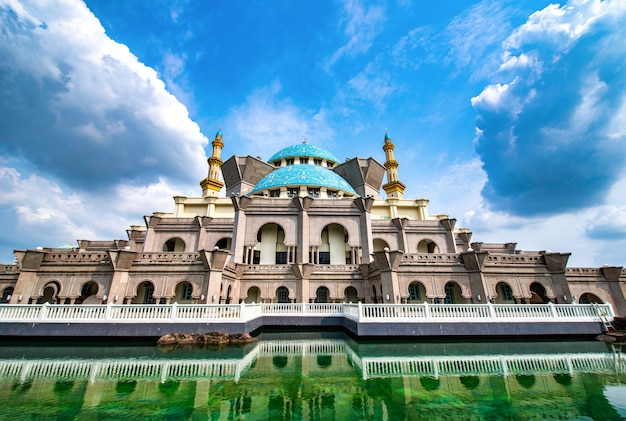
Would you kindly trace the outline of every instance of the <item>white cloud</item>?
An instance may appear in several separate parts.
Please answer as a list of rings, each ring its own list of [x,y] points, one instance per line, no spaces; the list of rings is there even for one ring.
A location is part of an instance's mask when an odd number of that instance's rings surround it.
[[[281,148],[301,141],[306,138],[316,145],[321,146],[330,139],[333,133],[327,122],[326,110],[308,110],[297,107],[287,98],[280,98],[281,86],[277,81],[268,87],[256,91],[249,96],[246,103],[232,109],[226,119],[229,130],[224,133],[225,141],[229,137],[238,141],[247,153],[260,155],[266,160],[273,153]]]
[[[381,26],[385,19],[384,9],[379,6],[375,6],[365,7],[359,0],[344,0],[344,15],[342,21],[345,25],[344,32],[348,41],[332,54],[332,56],[325,62],[324,67],[327,71],[339,61],[343,56],[354,56],[368,51],[377,35],[382,31]]]
[[[91,188],[123,181],[148,182],[163,172],[173,179],[192,181],[204,172],[204,146],[208,140],[200,133],[198,125],[189,119],[187,108],[168,92],[154,70],[139,62],[127,47],[108,38],[99,22],[81,1],[73,0],[57,0],[47,2],[19,3],[15,1],[0,7],[0,20],[4,29],[0,35],[0,54],[7,59],[0,63],[0,94],[8,100],[0,102],[0,124],[3,146],[0,153],[21,156],[57,179],[76,187]],[[175,73],[181,64],[174,63],[168,67]]]

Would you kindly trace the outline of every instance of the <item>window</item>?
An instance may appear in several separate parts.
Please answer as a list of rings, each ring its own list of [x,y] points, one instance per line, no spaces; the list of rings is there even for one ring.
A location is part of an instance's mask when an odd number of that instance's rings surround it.
[[[445,285],[445,293],[446,295],[444,300],[444,304],[455,304],[454,289],[454,285],[451,283],[449,283]]]
[[[296,197],[299,195],[299,189],[292,188],[288,188],[287,191],[287,196],[291,198]]]
[[[339,192],[330,190],[328,191],[327,192],[327,197],[330,198],[337,198]]]
[[[419,284],[415,283],[411,283],[409,286],[409,299],[412,300],[418,300],[420,299],[420,295]]]
[[[309,158],[307,157],[303,157],[299,158],[299,160],[300,164],[308,164],[309,162]]]
[[[319,252],[319,264],[330,264],[330,252]]]
[[[287,159],[286,160],[286,165],[294,165],[294,158],[289,158]]]
[[[328,168],[332,168],[334,167],[334,163],[329,161],[327,161],[327,166]]]
[[[191,300],[192,298],[193,286],[189,283],[185,282],[182,286],[181,297],[182,300]]]
[[[276,167],[280,167],[281,165],[281,161],[279,160],[277,161],[275,161],[274,164]]]
[[[281,197],[280,196],[280,190],[271,190],[270,193],[270,197],[275,198]]]
[[[308,196],[312,198],[319,198],[320,193],[320,189],[309,189]]]
[[[287,252],[276,252],[276,264],[287,264]]]
[[[260,250],[254,250],[253,257],[253,264],[260,264]]]
[[[512,290],[511,287],[507,284],[504,283],[500,284],[500,289],[502,296],[503,300],[510,301],[514,299]]]
[[[322,165],[322,160],[320,159],[314,159],[314,164],[320,166]]]
[[[276,294],[278,303],[288,303],[290,302],[289,295],[289,290],[285,287],[279,287]]]

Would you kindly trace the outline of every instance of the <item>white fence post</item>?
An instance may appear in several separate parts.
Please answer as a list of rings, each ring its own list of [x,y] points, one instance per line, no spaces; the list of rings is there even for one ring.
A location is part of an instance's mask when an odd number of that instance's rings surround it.
[[[430,319],[431,317],[430,310],[428,302],[424,301],[423,305],[424,309],[424,313],[425,319]]]
[[[46,302],[41,306],[40,311],[39,319],[41,320],[45,320],[48,314],[48,308],[50,304],[47,302]]]
[[[495,311],[493,305],[489,300],[487,303],[489,315],[490,319],[496,319],[496,316]]]
[[[172,320],[176,320],[178,317],[178,304],[179,303],[175,302],[171,305],[171,309],[170,318]]]
[[[363,315],[363,305],[361,301],[359,301],[358,304],[358,309],[357,320],[360,321],[362,319]]]
[[[107,303],[104,315],[104,320],[109,320],[111,316],[112,308],[112,303]]]
[[[548,306],[551,314],[553,318],[557,318],[558,317],[556,311],[556,310],[553,303],[552,302],[548,302]]]
[[[246,314],[246,306],[244,301],[243,300],[240,304],[240,314],[239,318],[242,320],[246,320],[247,318],[245,312]]]

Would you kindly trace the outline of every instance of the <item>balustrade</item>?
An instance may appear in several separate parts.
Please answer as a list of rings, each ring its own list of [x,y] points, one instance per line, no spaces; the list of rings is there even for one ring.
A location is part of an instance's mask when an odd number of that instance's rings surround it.
[[[521,304],[408,304],[296,303],[208,304],[133,305],[129,304],[121,305],[114,304],[100,305],[52,305],[47,303],[40,305],[0,305],[0,322],[36,322],[40,323],[53,322],[128,322],[182,322],[216,320],[228,320],[238,322],[251,320],[264,315],[292,317],[293,316],[325,316],[348,317],[357,321],[380,322],[469,322],[473,321],[502,322],[520,321],[526,322],[566,321],[577,322],[584,321],[599,322],[603,319],[613,320],[614,314],[610,304],[558,304],[525,305]]]

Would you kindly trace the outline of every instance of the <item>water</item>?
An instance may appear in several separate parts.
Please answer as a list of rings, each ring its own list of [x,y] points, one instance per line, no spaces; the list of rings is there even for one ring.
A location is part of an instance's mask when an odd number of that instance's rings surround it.
[[[0,420],[58,419],[63,420],[127,419],[324,420],[607,420],[626,419],[626,362],[620,348],[598,342],[515,342],[483,343],[357,342],[341,333],[263,334],[257,342],[240,347],[206,348],[159,348],[152,346],[0,346]]]

